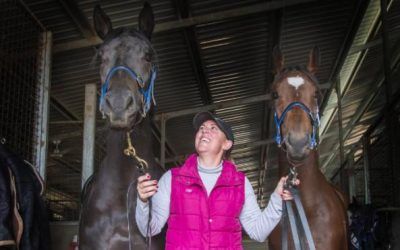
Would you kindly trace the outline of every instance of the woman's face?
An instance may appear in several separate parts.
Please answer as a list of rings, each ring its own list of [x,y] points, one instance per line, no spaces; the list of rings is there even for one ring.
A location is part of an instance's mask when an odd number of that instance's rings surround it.
[[[223,132],[214,121],[208,120],[203,123],[198,130],[195,137],[195,147],[198,154],[209,154],[217,156],[220,155],[222,156],[224,151],[229,150],[232,145],[232,141],[228,140]]]

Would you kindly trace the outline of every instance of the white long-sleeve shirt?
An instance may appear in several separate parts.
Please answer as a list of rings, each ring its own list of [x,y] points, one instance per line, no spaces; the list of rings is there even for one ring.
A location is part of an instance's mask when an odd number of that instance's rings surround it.
[[[251,238],[256,241],[263,242],[278,223],[280,221],[282,213],[282,200],[280,196],[274,192],[271,196],[268,206],[263,211],[259,208],[254,191],[247,177],[245,179],[245,200],[239,219],[244,229]],[[152,199],[152,219],[150,223],[150,233],[152,236],[160,233],[168,219],[170,212],[171,182],[172,176],[171,171],[167,171],[160,179],[158,185],[158,190]],[[209,195],[222,171],[222,163],[217,168],[209,169],[198,167],[200,177]],[[149,211],[148,203],[144,203],[138,197],[135,217],[139,229],[142,235],[146,236]]]

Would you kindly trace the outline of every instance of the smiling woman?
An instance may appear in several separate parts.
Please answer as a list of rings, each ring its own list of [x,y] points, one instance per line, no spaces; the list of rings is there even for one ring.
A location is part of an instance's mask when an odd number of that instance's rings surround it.
[[[182,166],[172,169],[164,174],[158,183],[151,179],[151,175],[143,175],[138,178],[138,196],[136,212],[136,218],[141,232],[144,236],[149,232],[153,235],[158,234],[168,221],[168,228],[166,242],[166,249],[205,249],[209,248],[228,249],[243,249],[242,242],[242,226],[252,239],[263,242],[281,218],[282,200],[292,199],[291,193],[283,190],[283,184],[286,178],[282,178],[271,197],[269,204],[264,211],[260,210],[252,187],[246,176],[237,170],[235,165],[227,159],[234,144],[234,135],[230,126],[221,119],[208,112],[203,112],[196,115],[193,120],[193,126],[196,132],[195,139],[195,145],[196,153],[191,155]],[[148,201],[151,196],[153,204],[152,211],[154,215],[149,224],[149,228],[146,228],[149,208]]]

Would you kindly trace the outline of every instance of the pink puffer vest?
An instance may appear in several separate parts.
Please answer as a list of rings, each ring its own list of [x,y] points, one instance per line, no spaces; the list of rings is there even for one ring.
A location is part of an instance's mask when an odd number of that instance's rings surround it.
[[[200,178],[197,168],[197,155],[191,155],[182,167],[172,169],[171,195],[170,214],[168,221],[168,227],[166,243],[166,250],[172,250],[197,249],[206,250],[210,249],[227,250],[237,250],[242,249],[242,233],[239,218],[244,202],[244,174],[237,171],[235,166],[230,161],[224,161],[222,172],[215,186],[207,198],[207,192]]]

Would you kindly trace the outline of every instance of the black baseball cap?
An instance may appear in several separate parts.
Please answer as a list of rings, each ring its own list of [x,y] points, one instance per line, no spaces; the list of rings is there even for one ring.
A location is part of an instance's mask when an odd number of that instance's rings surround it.
[[[204,111],[206,112],[201,112],[196,114],[193,119],[193,126],[196,132],[197,132],[201,125],[206,121],[210,120],[214,121],[221,130],[226,136],[226,138],[234,143],[234,136],[231,128],[226,122],[210,113],[211,112]]]

